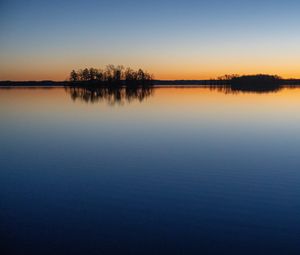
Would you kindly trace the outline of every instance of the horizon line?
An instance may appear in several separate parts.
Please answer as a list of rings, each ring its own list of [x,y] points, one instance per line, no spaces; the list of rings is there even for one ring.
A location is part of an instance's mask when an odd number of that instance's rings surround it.
[[[0,80],[0,83],[9,82],[21,83],[24,82],[48,82],[59,83],[72,82],[68,80],[57,80],[45,79],[43,80]],[[221,79],[215,78],[211,78],[209,79],[153,79],[153,82],[158,82],[163,81],[161,82],[184,81],[192,81],[196,82],[207,81],[216,81]],[[300,82],[300,78],[281,78],[281,80],[285,81],[294,80],[292,81],[299,80]]]

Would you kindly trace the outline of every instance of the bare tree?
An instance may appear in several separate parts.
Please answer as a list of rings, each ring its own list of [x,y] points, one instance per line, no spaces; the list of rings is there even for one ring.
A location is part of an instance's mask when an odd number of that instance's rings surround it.
[[[116,84],[121,85],[123,80],[126,85],[140,85],[149,84],[153,79],[152,75],[140,69],[137,72],[130,68],[125,68],[121,65],[117,66],[111,65],[107,65],[104,70],[92,68],[86,69],[88,68],[78,70],[77,73],[74,69],[70,74],[70,81],[100,81],[104,83],[111,84]]]
[[[94,68],[90,68],[89,71],[89,80],[96,80],[97,71],[98,70]]]
[[[89,81],[90,79],[90,74],[89,69],[85,68],[82,72],[82,80],[85,81]]]
[[[79,80],[79,77],[76,71],[74,70],[72,70],[70,74],[70,78],[68,79],[72,82],[75,82]]]
[[[95,79],[98,81],[103,81],[104,75],[103,76],[103,71],[100,69],[97,70],[96,68]]]

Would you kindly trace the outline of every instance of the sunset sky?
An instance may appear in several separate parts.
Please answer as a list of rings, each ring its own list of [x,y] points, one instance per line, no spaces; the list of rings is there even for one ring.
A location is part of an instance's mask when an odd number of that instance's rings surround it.
[[[264,73],[277,74],[285,78],[293,77],[300,78],[300,14],[300,1],[256,0],[249,1],[241,0],[216,0],[204,1],[154,0],[150,1],[124,0],[104,1],[88,0],[55,0],[51,1],[37,0],[0,0],[0,80],[66,80],[70,70],[88,67],[102,67],[108,64],[119,64],[136,68],[140,67],[154,74],[156,79],[205,79],[233,73],[242,74]]]

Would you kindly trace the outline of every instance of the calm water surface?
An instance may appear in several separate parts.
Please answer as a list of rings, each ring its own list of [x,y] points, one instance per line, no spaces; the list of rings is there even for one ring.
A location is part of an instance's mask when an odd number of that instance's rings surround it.
[[[201,254],[300,254],[300,89],[283,89],[277,92],[264,94],[246,93],[232,94],[206,88],[157,88],[146,93],[104,94],[89,94],[82,91],[67,91],[63,88],[47,89],[20,89],[0,89],[0,231],[3,254]]]

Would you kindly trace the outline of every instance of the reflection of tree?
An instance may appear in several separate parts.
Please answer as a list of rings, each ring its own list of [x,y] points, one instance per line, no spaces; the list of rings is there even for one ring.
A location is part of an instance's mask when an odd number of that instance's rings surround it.
[[[152,96],[153,92],[152,86],[138,86],[130,87],[126,86],[124,87],[120,86],[112,87],[92,87],[76,86],[74,87],[65,87],[66,90],[74,101],[78,99],[83,101],[87,103],[96,103],[104,100],[111,105],[118,104],[122,104],[126,102],[131,102],[137,100],[141,102],[146,98]]]
[[[280,85],[276,85],[258,86],[249,86],[234,84],[232,85],[226,85],[210,86],[208,87],[212,90],[216,90],[222,92],[226,94],[230,94],[247,93],[258,93],[256,94],[263,93],[275,93],[279,91],[284,87]]]

